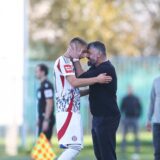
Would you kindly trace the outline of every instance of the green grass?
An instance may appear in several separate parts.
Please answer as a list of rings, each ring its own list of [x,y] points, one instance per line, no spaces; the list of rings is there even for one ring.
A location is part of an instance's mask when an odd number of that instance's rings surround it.
[[[140,158],[140,160],[153,160],[153,153],[152,142],[151,133],[141,132],[140,136],[141,144],[141,149],[139,154]],[[23,150],[25,149],[20,148],[19,151],[19,155],[15,157],[9,157],[6,155],[4,155],[4,153],[3,140],[0,140],[0,146],[1,144],[0,151],[0,160],[30,160],[30,158],[29,158],[31,146],[33,145],[32,141],[33,141],[31,137],[29,139],[28,137],[28,142],[27,149]],[[120,143],[122,138],[120,134],[118,134],[117,137],[117,154],[118,160],[132,160],[132,157],[135,151],[134,152],[133,140],[134,142],[134,138],[130,133],[128,136],[128,146],[125,153],[122,152],[120,148]],[[77,158],[77,160],[95,160],[92,145],[92,141],[91,136],[87,135],[84,139],[84,148],[81,152]],[[56,138],[53,138],[54,149],[58,156],[60,154],[62,150],[61,151],[58,147],[57,140]]]

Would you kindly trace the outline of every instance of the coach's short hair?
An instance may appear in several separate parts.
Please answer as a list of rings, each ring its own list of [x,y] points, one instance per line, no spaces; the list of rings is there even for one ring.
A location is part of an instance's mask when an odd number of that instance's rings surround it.
[[[87,45],[87,42],[81,38],[77,37],[73,38],[70,42],[71,43],[69,44],[74,43],[82,45]]]
[[[87,51],[88,50],[93,47],[94,48],[95,48],[101,52],[102,54],[106,55],[106,48],[104,44],[102,42],[98,41],[94,41],[94,42],[89,43],[87,47]]]
[[[40,69],[40,70],[44,72],[47,77],[49,71],[48,67],[44,64],[38,64],[38,66]]]

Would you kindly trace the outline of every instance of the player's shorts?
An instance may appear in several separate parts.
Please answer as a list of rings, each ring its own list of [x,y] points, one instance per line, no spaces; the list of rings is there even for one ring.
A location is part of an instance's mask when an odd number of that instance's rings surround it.
[[[48,140],[50,140],[52,136],[53,130],[53,128],[55,124],[55,116],[52,116],[49,121],[49,127],[47,131],[43,132],[46,136]],[[44,118],[40,118],[39,121],[39,122],[38,132],[39,136],[42,131],[42,126]]]
[[[57,112],[56,115],[56,122],[57,132],[58,140],[60,148],[67,148],[68,145],[80,145],[82,149],[83,147],[83,130],[82,126],[81,117],[80,113],[64,112]]]

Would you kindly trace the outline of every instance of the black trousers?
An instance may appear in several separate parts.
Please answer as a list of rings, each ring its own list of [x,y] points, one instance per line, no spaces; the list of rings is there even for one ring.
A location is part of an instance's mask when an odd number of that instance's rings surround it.
[[[53,128],[55,124],[55,117],[53,116],[51,117],[50,118],[49,123],[49,127],[47,131],[43,132],[46,136],[46,137],[50,142],[50,140],[52,136]],[[44,119],[42,116],[40,119],[39,117],[39,121],[38,132],[38,136],[42,131],[42,126]]]
[[[117,118],[111,117],[97,117],[93,116],[92,127],[92,135],[94,151],[95,155],[97,159],[98,160],[117,160],[116,153],[116,132],[119,125],[120,117],[121,116],[115,117]]]

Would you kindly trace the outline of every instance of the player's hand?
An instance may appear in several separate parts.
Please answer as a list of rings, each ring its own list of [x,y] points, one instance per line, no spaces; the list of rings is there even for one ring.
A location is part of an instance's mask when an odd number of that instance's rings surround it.
[[[49,121],[45,121],[44,119],[42,126],[42,131],[44,132],[48,130],[49,126]]]
[[[80,59],[80,57],[82,53],[83,50],[79,47],[78,47],[74,44],[70,45],[70,47],[68,49],[69,54],[71,57],[72,58]]]
[[[150,132],[152,127],[151,124],[151,122],[147,122],[146,127],[147,131],[149,131]]]
[[[106,83],[107,84],[111,82],[112,81],[112,77],[111,76],[107,76],[107,74],[105,73],[103,73],[97,76],[97,82],[102,84]]]

